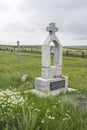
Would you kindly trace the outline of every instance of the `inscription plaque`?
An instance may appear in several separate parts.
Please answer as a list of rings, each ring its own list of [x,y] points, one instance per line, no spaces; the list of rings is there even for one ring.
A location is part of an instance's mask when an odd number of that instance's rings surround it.
[[[62,81],[51,82],[50,85],[50,90],[54,90],[62,88],[66,87],[65,86],[65,80],[60,80]]]

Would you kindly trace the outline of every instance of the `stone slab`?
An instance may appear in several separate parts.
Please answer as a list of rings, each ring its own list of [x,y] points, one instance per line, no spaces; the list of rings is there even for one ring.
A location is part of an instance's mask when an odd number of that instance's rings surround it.
[[[50,91],[62,88],[66,87],[65,86],[65,80],[61,80],[59,81],[51,82],[50,85]]]
[[[43,79],[40,77],[35,79],[35,87],[36,91],[37,91],[48,94],[54,93],[55,94],[67,91],[68,89],[68,77],[66,76],[59,78],[44,79]]]
[[[73,88],[68,88],[68,92],[74,92],[78,90]]]

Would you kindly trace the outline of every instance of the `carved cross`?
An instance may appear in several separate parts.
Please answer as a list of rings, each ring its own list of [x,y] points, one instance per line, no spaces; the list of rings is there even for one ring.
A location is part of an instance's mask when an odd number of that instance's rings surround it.
[[[58,28],[56,26],[55,28],[55,23],[51,23],[50,22],[49,27],[45,28],[47,29],[45,30],[49,32],[49,35],[52,35],[56,33],[54,32],[58,32]]]

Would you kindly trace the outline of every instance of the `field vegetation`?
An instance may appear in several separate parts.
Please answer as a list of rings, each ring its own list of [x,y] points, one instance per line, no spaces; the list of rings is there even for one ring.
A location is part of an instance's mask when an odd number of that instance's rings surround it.
[[[87,58],[76,57],[68,56],[69,57],[63,56],[63,70],[62,68],[63,75],[67,75],[69,79],[69,87],[75,88],[78,90],[77,92],[62,94],[55,96],[54,97],[50,95],[49,97],[39,97],[26,90],[30,90],[34,88],[35,82],[35,77],[37,77],[41,76],[41,54],[39,53],[25,53],[21,52],[21,58],[22,68],[23,74],[27,74],[29,76],[26,82],[22,82],[20,79],[20,75],[18,59],[18,54],[17,52],[7,51],[2,51],[1,49],[0,54],[0,130],[54,130],[87,130]],[[53,54],[51,58],[51,62],[53,62]]]

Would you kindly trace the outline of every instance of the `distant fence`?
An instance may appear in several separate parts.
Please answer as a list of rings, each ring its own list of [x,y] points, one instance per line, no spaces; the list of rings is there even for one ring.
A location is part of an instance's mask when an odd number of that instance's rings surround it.
[[[87,58],[87,49],[81,49],[83,50],[79,49],[71,48],[73,49],[69,48],[64,48],[63,51],[63,56],[72,57],[78,57]],[[36,53],[41,54],[41,50],[42,52],[41,47],[42,46],[20,46],[20,51],[26,53]],[[3,51],[9,51],[14,52],[18,51],[18,47],[16,46],[10,46],[12,47],[6,46],[0,46],[0,50]],[[51,53],[53,54],[52,50]]]
[[[20,52],[29,53],[41,53],[41,46],[30,46],[28,47],[24,46],[20,46]],[[11,45],[11,47],[1,46],[0,49],[2,51],[6,51],[17,52],[18,51],[18,47],[16,46],[12,47]]]
[[[68,57],[72,56],[70,57],[78,57],[87,58],[87,51],[83,51],[79,50],[81,51],[76,50],[72,51],[66,50],[68,51],[63,51],[63,55]]]

